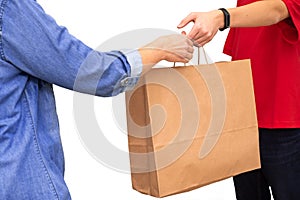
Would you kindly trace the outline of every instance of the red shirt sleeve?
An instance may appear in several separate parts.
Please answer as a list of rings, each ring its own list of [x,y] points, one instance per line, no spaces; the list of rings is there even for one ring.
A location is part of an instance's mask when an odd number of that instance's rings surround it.
[[[300,37],[299,32],[300,34],[300,0],[281,0],[284,2],[288,9],[290,17],[278,23],[279,28],[281,29],[281,34],[282,32],[283,36],[288,42],[293,43],[300,41]]]

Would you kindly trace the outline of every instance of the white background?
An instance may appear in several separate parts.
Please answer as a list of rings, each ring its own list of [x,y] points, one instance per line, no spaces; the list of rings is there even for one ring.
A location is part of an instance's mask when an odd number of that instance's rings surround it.
[[[160,28],[180,32],[176,27],[183,18],[191,12],[206,11],[223,7],[227,8],[236,6],[236,1],[230,0],[212,0],[208,1],[192,0],[179,1],[173,0],[153,0],[149,1],[133,0],[121,1],[123,0],[112,0],[108,1],[96,0],[86,0],[82,1],[74,0],[38,0],[47,13],[54,17],[59,25],[66,26],[70,32],[89,46],[95,48],[107,40],[114,36],[124,32],[142,28]],[[58,115],[60,122],[61,135],[65,153],[66,167],[65,178],[73,199],[74,200],[124,199],[137,200],[152,200],[156,198],[138,193],[131,188],[131,180],[129,174],[117,172],[104,166],[90,155],[83,145],[77,132],[73,115],[73,92],[59,87],[55,87],[55,91]],[[126,135],[122,134],[116,125],[112,117],[111,102],[110,98],[103,98],[95,97],[95,113],[99,126],[104,129],[109,140],[115,145],[122,149],[127,150],[127,140]],[[193,191],[164,198],[167,200],[226,200],[235,199],[234,190],[232,179],[228,179]],[[219,32],[213,41],[205,46],[206,52],[213,61],[228,60],[231,58],[222,54],[222,50],[228,31]]]

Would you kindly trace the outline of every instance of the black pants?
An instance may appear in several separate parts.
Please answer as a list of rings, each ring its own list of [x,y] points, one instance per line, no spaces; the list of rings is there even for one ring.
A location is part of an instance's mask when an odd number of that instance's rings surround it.
[[[233,178],[234,182],[237,200],[271,200],[271,192],[275,200],[300,200],[300,129],[259,129],[260,145],[260,152],[262,167],[261,169],[241,174]]]

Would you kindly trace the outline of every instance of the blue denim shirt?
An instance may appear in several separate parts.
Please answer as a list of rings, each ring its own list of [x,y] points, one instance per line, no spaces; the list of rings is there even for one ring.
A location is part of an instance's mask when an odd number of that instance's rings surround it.
[[[34,200],[71,199],[69,192],[63,178],[64,170],[64,163],[63,152],[60,139],[58,119],[56,114],[55,101],[53,93],[52,83],[66,88],[100,96],[113,96],[130,88],[136,83],[141,72],[141,58],[137,51],[132,51],[124,54],[118,51],[108,52],[96,52],[68,33],[67,29],[57,25],[53,18],[45,14],[43,10],[35,0],[0,0],[0,200]]]

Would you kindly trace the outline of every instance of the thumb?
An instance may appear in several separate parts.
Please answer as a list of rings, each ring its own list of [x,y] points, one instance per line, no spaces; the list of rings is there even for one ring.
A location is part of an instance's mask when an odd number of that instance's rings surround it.
[[[193,14],[192,13],[190,14],[181,21],[180,24],[176,27],[180,29],[181,28],[185,27],[188,23],[193,22],[194,22],[195,18]]]

